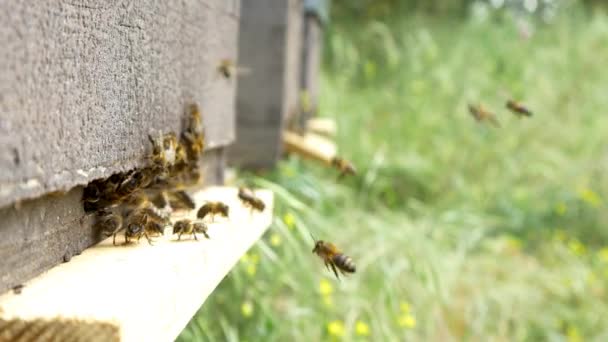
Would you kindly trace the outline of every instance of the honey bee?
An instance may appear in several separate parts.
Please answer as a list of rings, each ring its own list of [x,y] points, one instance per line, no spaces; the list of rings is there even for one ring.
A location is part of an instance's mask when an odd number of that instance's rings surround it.
[[[116,236],[122,228],[123,224],[123,217],[116,213],[109,211],[101,211],[99,215],[96,226],[101,232],[101,234],[105,237],[113,236],[113,245],[116,245]]]
[[[224,217],[229,218],[229,206],[221,202],[209,202],[200,207],[197,213],[197,218],[203,219],[208,215],[206,214],[211,214],[212,219],[212,223],[215,215],[219,214]]]
[[[339,178],[341,178],[347,175],[356,175],[356,170],[354,166],[348,161],[340,157],[336,156],[331,159],[331,165],[340,171]]]
[[[486,109],[481,105],[476,106],[469,104],[468,107],[470,114],[479,122],[485,122],[487,121],[494,125],[494,126],[499,127],[500,125],[494,114]]]
[[[189,194],[182,190],[178,191],[172,191],[168,193],[169,202],[171,207],[174,209],[181,209],[190,210],[195,209],[196,205],[193,199]]]
[[[237,66],[235,64],[232,59],[222,59],[217,69],[220,74],[226,79],[230,79],[235,75],[245,74],[249,73],[249,69]]]
[[[195,104],[191,104],[188,108],[189,111],[186,122],[185,129],[182,133],[183,146],[186,146],[186,154],[189,162],[196,162],[199,160],[200,156],[204,149],[205,145],[204,136],[204,132],[202,124],[202,116],[199,107]]]
[[[146,229],[148,225],[148,216],[142,210],[137,210],[130,215],[128,219],[128,224],[126,228],[125,235],[125,244],[130,243],[131,239],[135,239],[139,242],[142,236],[146,237],[148,243],[152,245],[152,242],[148,233],[149,231]]]
[[[337,269],[344,275],[347,273],[356,273],[356,267],[351,257],[344,255],[334,244],[320,240],[317,240],[313,238],[315,241],[315,245],[312,252],[318,255],[323,260],[326,267],[327,268],[331,267],[332,270],[339,280],[339,277]]]
[[[207,232],[208,232],[208,227],[204,223],[200,222],[193,222],[187,219],[185,219],[175,222],[173,230],[173,234],[178,234],[178,240],[181,240],[181,236],[184,234],[191,234],[194,238],[194,239],[198,241],[196,233],[202,233],[207,239],[211,239],[210,238]]]
[[[263,201],[257,197],[255,196],[254,192],[249,189],[243,188],[239,188],[238,192],[238,196],[241,201],[242,201],[244,205],[248,206],[253,210],[257,210],[261,212],[265,209],[265,205]]]
[[[506,108],[510,109],[513,113],[519,117],[526,116],[530,117],[532,116],[532,112],[526,107],[522,104],[513,100],[508,100],[506,104]]]

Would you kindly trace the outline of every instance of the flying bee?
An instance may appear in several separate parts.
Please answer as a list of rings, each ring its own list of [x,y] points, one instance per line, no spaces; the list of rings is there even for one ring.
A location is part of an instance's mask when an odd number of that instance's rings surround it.
[[[208,232],[208,227],[204,223],[200,222],[193,222],[187,219],[185,219],[175,222],[173,230],[173,234],[178,234],[178,240],[181,240],[181,236],[184,234],[191,234],[194,238],[194,239],[198,241],[196,233],[202,233],[207,239],[211,239],[210,238],[207,232]]]
[[[353,261],[351,257],[344,255],[334,244],[320,240],[316,240],[313,236],[313,240],[315,240],[315,245],[312,252],[316,254],[323,260],[326,267],[327,268],[331,267],[332,270],[339,280],[337,269],[344,275],[347,273],[356,273],[356,266]]]
[[[210,213],[213,221],[215,214],[219,214],[224,217],[229,218],[229,206],[221,202],[209,202],[200,207],[197,213],[197,218],[204,219]]]
[[[251,210],[257,210],[261,212],[265,210],[265,205],[263,201],[257,197],[255,195],[253,191],[249,189],[243,188],[239,188],[238,193],[238,197],[243,203],[245,205],[251,208]]]
[[[141,211],[137,211],[132,213],[128,220],[128,224],[126,228],[125,235],[125,244],[130,243],[131,239],[135,239],[139,242],[142,236],[145,236],[149,244],[153,245],[150,237],[146,228],[148,224],[148,216]]]
[[[511,99],[512,100],[508,100],[506,104],[506,108],[510,109],[513,113],[519,117],[526,116],[530,117],[532,116],[532,112],[526,107],[522,104],[518,102]]]
[[[189,194],[182,190],[177,191],[172,191],[167,194],[169,200],[170,206],[174,209],[181,209],[190,210],[195,209],[196,205],[193,199]]]
[[[122,228],[123,224],[123,220],[122,216],[113,212],[109,211],[101,211],[99,215],[96,226],[101,232],[101,234],[105,237],[113,236],[113,245],[116,245],[116,236]]]
[[[468,106],[469,112],[478,122],[485,122],[487,121],[494,125],[494,126],[499,127],[500,125],[494,114],[486,109],[481,105],[477,105],[477,106],[469,104]]]
[[[232,59],[222,59],[217,69],[220,74],[226,79],[231,79],[235,75],[243,75],[248,73],[251,71],[247,68],[245,68],[238,66],[236,66]]]
[[[340,171],[339,178],[342,178],[347,175],[356,175],[356,170],[352,163],[340,157],[336,156],[331,159],[331,165],[335,168]]]

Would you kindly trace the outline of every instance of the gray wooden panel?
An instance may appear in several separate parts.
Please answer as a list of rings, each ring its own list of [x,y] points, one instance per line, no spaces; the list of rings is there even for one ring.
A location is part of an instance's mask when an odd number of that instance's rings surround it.
[[[103,0],[45,0],[37,1],[17,0],[0,3],[0,155],[0,207],[49,192],[85,184],[93,179],[142,165],[149,146],[147,135],[156,129],[180,131],[185,106],[192,101],[199,103],[202,110],[209,148],[226,145],[234,139],[234,99],[235,83],[219,76],[217,66],[221,58],[235,58],[237,51],[239,0],[188,0],[176,1],[154,0]]]
[[[300,116],[300,120],[299,124],[300,128],[306,127],[306,121],[317,113],[319,101],[319,81],[321,58],[321,52],[323,39],[322,34],[322,30],[318,16],[310,13],[306,13],[303,22],[304,27],[303,31],[302,54],[301,89],[307,93],[310,107],[307,111],[304,107]]]
[[[272,167],[279,157],[282,149],[281,132],[291,116],[298,112],[300,72],[302,16],[302,0],[248,0],[241,3],[241,20],[239,38],[239,64],[251,69],[251,73],[239,78],[237,89],[237,139],[234,145],[229,148],[229,162],[237,166],[255,168]]]
[[[51,195],[24,201],[17,207],[11,206],[0,209],[0,217],[2,221],[0,225],[0,261],[0,294],[5,291],[34,277],[57,264],[68,259],[101,240],[99,233],[93,226],[95,217],[84,213],[81,200],[83,187],[78,186],[64,195]],[[201,162],[204,167],[204,179],[206,185],[223,184],[224,156],[224,147],[205,152]]]

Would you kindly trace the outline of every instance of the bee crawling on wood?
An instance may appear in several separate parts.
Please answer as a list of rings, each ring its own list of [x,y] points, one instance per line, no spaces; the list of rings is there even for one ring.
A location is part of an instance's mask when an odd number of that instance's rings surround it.
[[[194,238],[194,239],[198,241],[196,233],[202,233],[207,239],[211,239],[208,234],[208,227],[202,222],[193,222],[187,219],[185,219],[175,222],[173,229],[173,234],[178,234],[178,240],[181,240],[181,236],[184,234],[191,234]]]
[[[211,215],[213,223],[214,215],[218,214],[224,217],[229,218],[229,206],[221,202],[209,202],[200,207],[197,213],[198,218],[203,219],[209,214]]]
[[[337,156],[336,156],[331,159],[331,165],[335,168],[340,171],[338,178],[342,178],[347,175],[356,175],[357,172],[355,168],[351,162],[347,161],[347,160]]]
[[[137,239],[138,243],[142,236],[146,237],[149,244],[152,245],[152,241],[149,234],[150,232],[148,223],[149,223],[148,215],[142,210],[137,210],[130,215],[128,219],[128,224],[125,231],[125,244],[129,244],[132,239]]]
[[[113,245],[116,245],[116,236],[123,227],[123,217],[115,212],[109,211],[100,211],[98,219],[96,224],[97,228],[101,231],[101,234],[105,237],[113,236]]]
[[[507,101],[506,106],[506,107],[519,117],[525,116],[530,117],[532,116],[532,112],[526,107],[522,104],[518,102],[511,99]]]
[[[494,125],[494,126],[499,127],[500,125],[494,114],[486,109],[481,105],[477,105],[477,106],[469,104],[468,106],[469,112],[478,122],[485,122],[487,121]]]
[[[262,212],[265,208],[265,204],[260,198],[256,197],[253,191],[249,189],[240,187],[238,191],[238,196],[244,205],[250,207],[253,212],[254,209]]]
[[[313,240],[315,240],[315,245],[312,252],[318,255],[323,260],[325,265],[329,270],[329,266],[339,280],[337,269],[344,275],[347,273],[356,273],[356,266],[353,261],[351,257],[347,256],[340,251],[338,249],[334,244],[320,240],[316,240],[313,236]]]

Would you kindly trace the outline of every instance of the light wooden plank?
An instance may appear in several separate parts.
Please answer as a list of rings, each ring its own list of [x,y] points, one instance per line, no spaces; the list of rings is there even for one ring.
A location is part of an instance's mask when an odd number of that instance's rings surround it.
[[[251,245],[257,241],[270,224],[272,219],[273,195],[269,190],[259,190],[255,193],[266,203],[267,209],[262,213],[252,213],[239,202],[236,188],[214,187],[199,192],[194,195],[198,207],[205,201],[222,201],[230,206],[230,219],[216,218],[216,222],[208,224],[211,239],[207,240],[201,235],[198,242],[183,235],[181,241],[176,241],[177,237],[167,234],[162,238],[156,238],[152,247],[142,238],[141,243],[125,246],[113,246],[110,238],[87,250],[67,263],[54,268],[25,284],[21,294],[10,292],[0,296],[0,338],[6,338],[7,329],[1,329],[3,322],[20,320],[26,324],[37,324],[38,328],[49,333],[49,340],[62,334],[81,333],[83,325],[106,333],[107,340],[115,340],[116,330],[108,329],[108,324],[119,330],[120,341],[172,341],[181,331],[222,279]],[[172,221],[187,217],[194,219],[197,211],[172,216]],[[123,241],[123,237],[117,237],[117,241]],[[39,323],[44,319],[46,326]]]
[[[335,137],[337,133],[337,125],[334,119],[328,118],[311,118],[307,123],[307,130],[312,133],[314,133],[325,136],[331,138]]]
[[[285,131],[283,134],[283,143],[287,152],[299,155],[303,157],[321,162],[331,166],[331,159],[336,156],[336,147],[334,142],[324,137],[312,133],[308,133],[303,136],[293,132]]]

